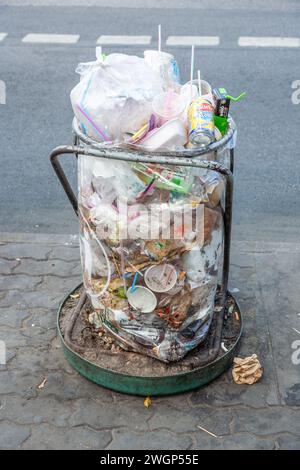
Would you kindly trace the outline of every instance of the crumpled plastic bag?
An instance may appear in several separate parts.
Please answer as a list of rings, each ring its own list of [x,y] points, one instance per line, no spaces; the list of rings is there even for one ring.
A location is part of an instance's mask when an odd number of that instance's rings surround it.
[[[133,134],[149,121],[152,111],[152,102],[154,97],[163,91],[161,79],[159,75],[149,67],[143,58],[121,54],[111,54],[106,57],[100,55],[94,63],[79,64],[77,70],[81,75],[80,82],[72,89],[70,97],[74,113],[80,123],[82,131],[90,137],[102,142],[122,141],[126,140],[126,134]]]
[[[261,365],[258,359],[256,354],[252,354],[254,355],[244,358],[237,358],[239,357],[234,358],[234,366],[232,372],[233,378],[235,383],[240,384],[248,384],[250,385],[255,383],[261,378],[263,374],[263,370]]]

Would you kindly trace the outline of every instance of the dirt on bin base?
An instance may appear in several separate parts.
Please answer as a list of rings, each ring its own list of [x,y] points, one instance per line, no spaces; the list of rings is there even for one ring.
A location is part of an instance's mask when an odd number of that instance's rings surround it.
[[[190,371],[198,366],[199,357],[205,358],[212,347],[215,333],[215,323],[213,322],[206,340],[200,345],[190,352],[182,359],[178,362],[164,363],[154,358],[134,352],[128,352],[121,348],[118,343],[101,328],[96,330],[88,321],[88,317],[93,311],[90,301],[87,299],[75,323],[72,334],[72,344],[74,350],[80,349],[80,355],[85,359],[103,368],[109,369],[121,373],[141,377],[174,375]],[[217,355],[220,357],[225,354],[226,350],[230,350],[240,334],[241,326],[240,312],[233,297],[229,295],[227,301],[223,330],[222,343],[222,347]],[[68,297],[61,310],[59,322],[60,327],[63,337],[69,319],[78,302],[83,287],[81,286]]]

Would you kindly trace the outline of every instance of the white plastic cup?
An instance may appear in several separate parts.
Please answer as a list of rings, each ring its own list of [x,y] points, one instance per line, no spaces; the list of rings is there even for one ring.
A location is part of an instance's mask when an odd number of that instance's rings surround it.
[[[162,51],[154,50],[148,50],[144,51],[144,60],[150,67],[154,71],[159,75],[162,81],[163,89],[166,90],[171,87],[176,89],[179,85],[179,73],[178,66],[176,60],[173,55]]]
[[[127,291],[127,299],[129,303],[134,309],[139,310],[143,313],[150,313],[155,310],[157,304],[157,300],[155,296],[152,291],[145,287],[138,285],[133,289],[129,288]]]
[[[213,104],[213,97],[211,85],[206,81],[201,79],[201,97],[209,101]],[[193,91],[194,89],[195,84],[196,85],[198,92],[196,99],[199,95],[198,80],[194,79],[192,83],[193,85]],[[187,87],[187,91],[191,87],[191,83],[190,81],[183,85],[181,89],[181,94],[183,88]],[[192,97],[193,100],[196,97]]]
[[[154,113],[158,119],[159,127],[168,121],[176,118],[180,118],[182,116],[186,106],[186,102],[183,96],[182,96],[170,89],[170,90],[159,95],[155,97],[152,103],[152,107]]]

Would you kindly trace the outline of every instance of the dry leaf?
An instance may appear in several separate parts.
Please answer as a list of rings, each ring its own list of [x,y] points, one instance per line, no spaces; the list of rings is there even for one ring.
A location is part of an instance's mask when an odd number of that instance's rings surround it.
[[[148,408],[151,406],[152,402],[152,398],[149,396],[147,396],[144,400],[144,405],[147,409]]]
[[[71,293],[70,298],[74,299],[78,299],[80,296],[80,294],[72,294]]]
[[[39,384],[37,388],[39,389],[43,389],[44,388],[46,383],[47,383],[47,379],[45,378],[40,385]]]
[[[254,355],[244,358],[234,358],[234,364],[232,372],[233,378],[235,383],[240,384],[253,384],[261,378],[263,374],[263,370],[261,365],[258,359],[256,354],[252,354]]]

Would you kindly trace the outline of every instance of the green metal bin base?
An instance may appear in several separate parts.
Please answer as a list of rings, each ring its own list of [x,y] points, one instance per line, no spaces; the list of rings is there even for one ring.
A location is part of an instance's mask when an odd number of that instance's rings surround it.
[[[59,335],[65,356],[70,364],[75,370],[88,379],[100,385],[115,391],[129,394],[145,396],[158,396],[174,394],[185,392],[198,388],[210,382],[219,376],[231,366],[234,358],[237,354],[242,334],[242,319],[240,310],[233,296],[228,291],[228,296],[234,301],[235,307],[235,311],[238,312],[240,328],[230,347],[226,352],[221,349],[217,358],[211,362],[204,366],[195,368],[184,372],[160,376],[156,375],[133,375],[127,372],[126,369],[121,372],[111,369],[103,367],[87,359],[73,349],[66,342],[60,324],[62,312],[65,304],[70,297],[78,288],[75,289],[66,296],[59,308],[57,323]]]

